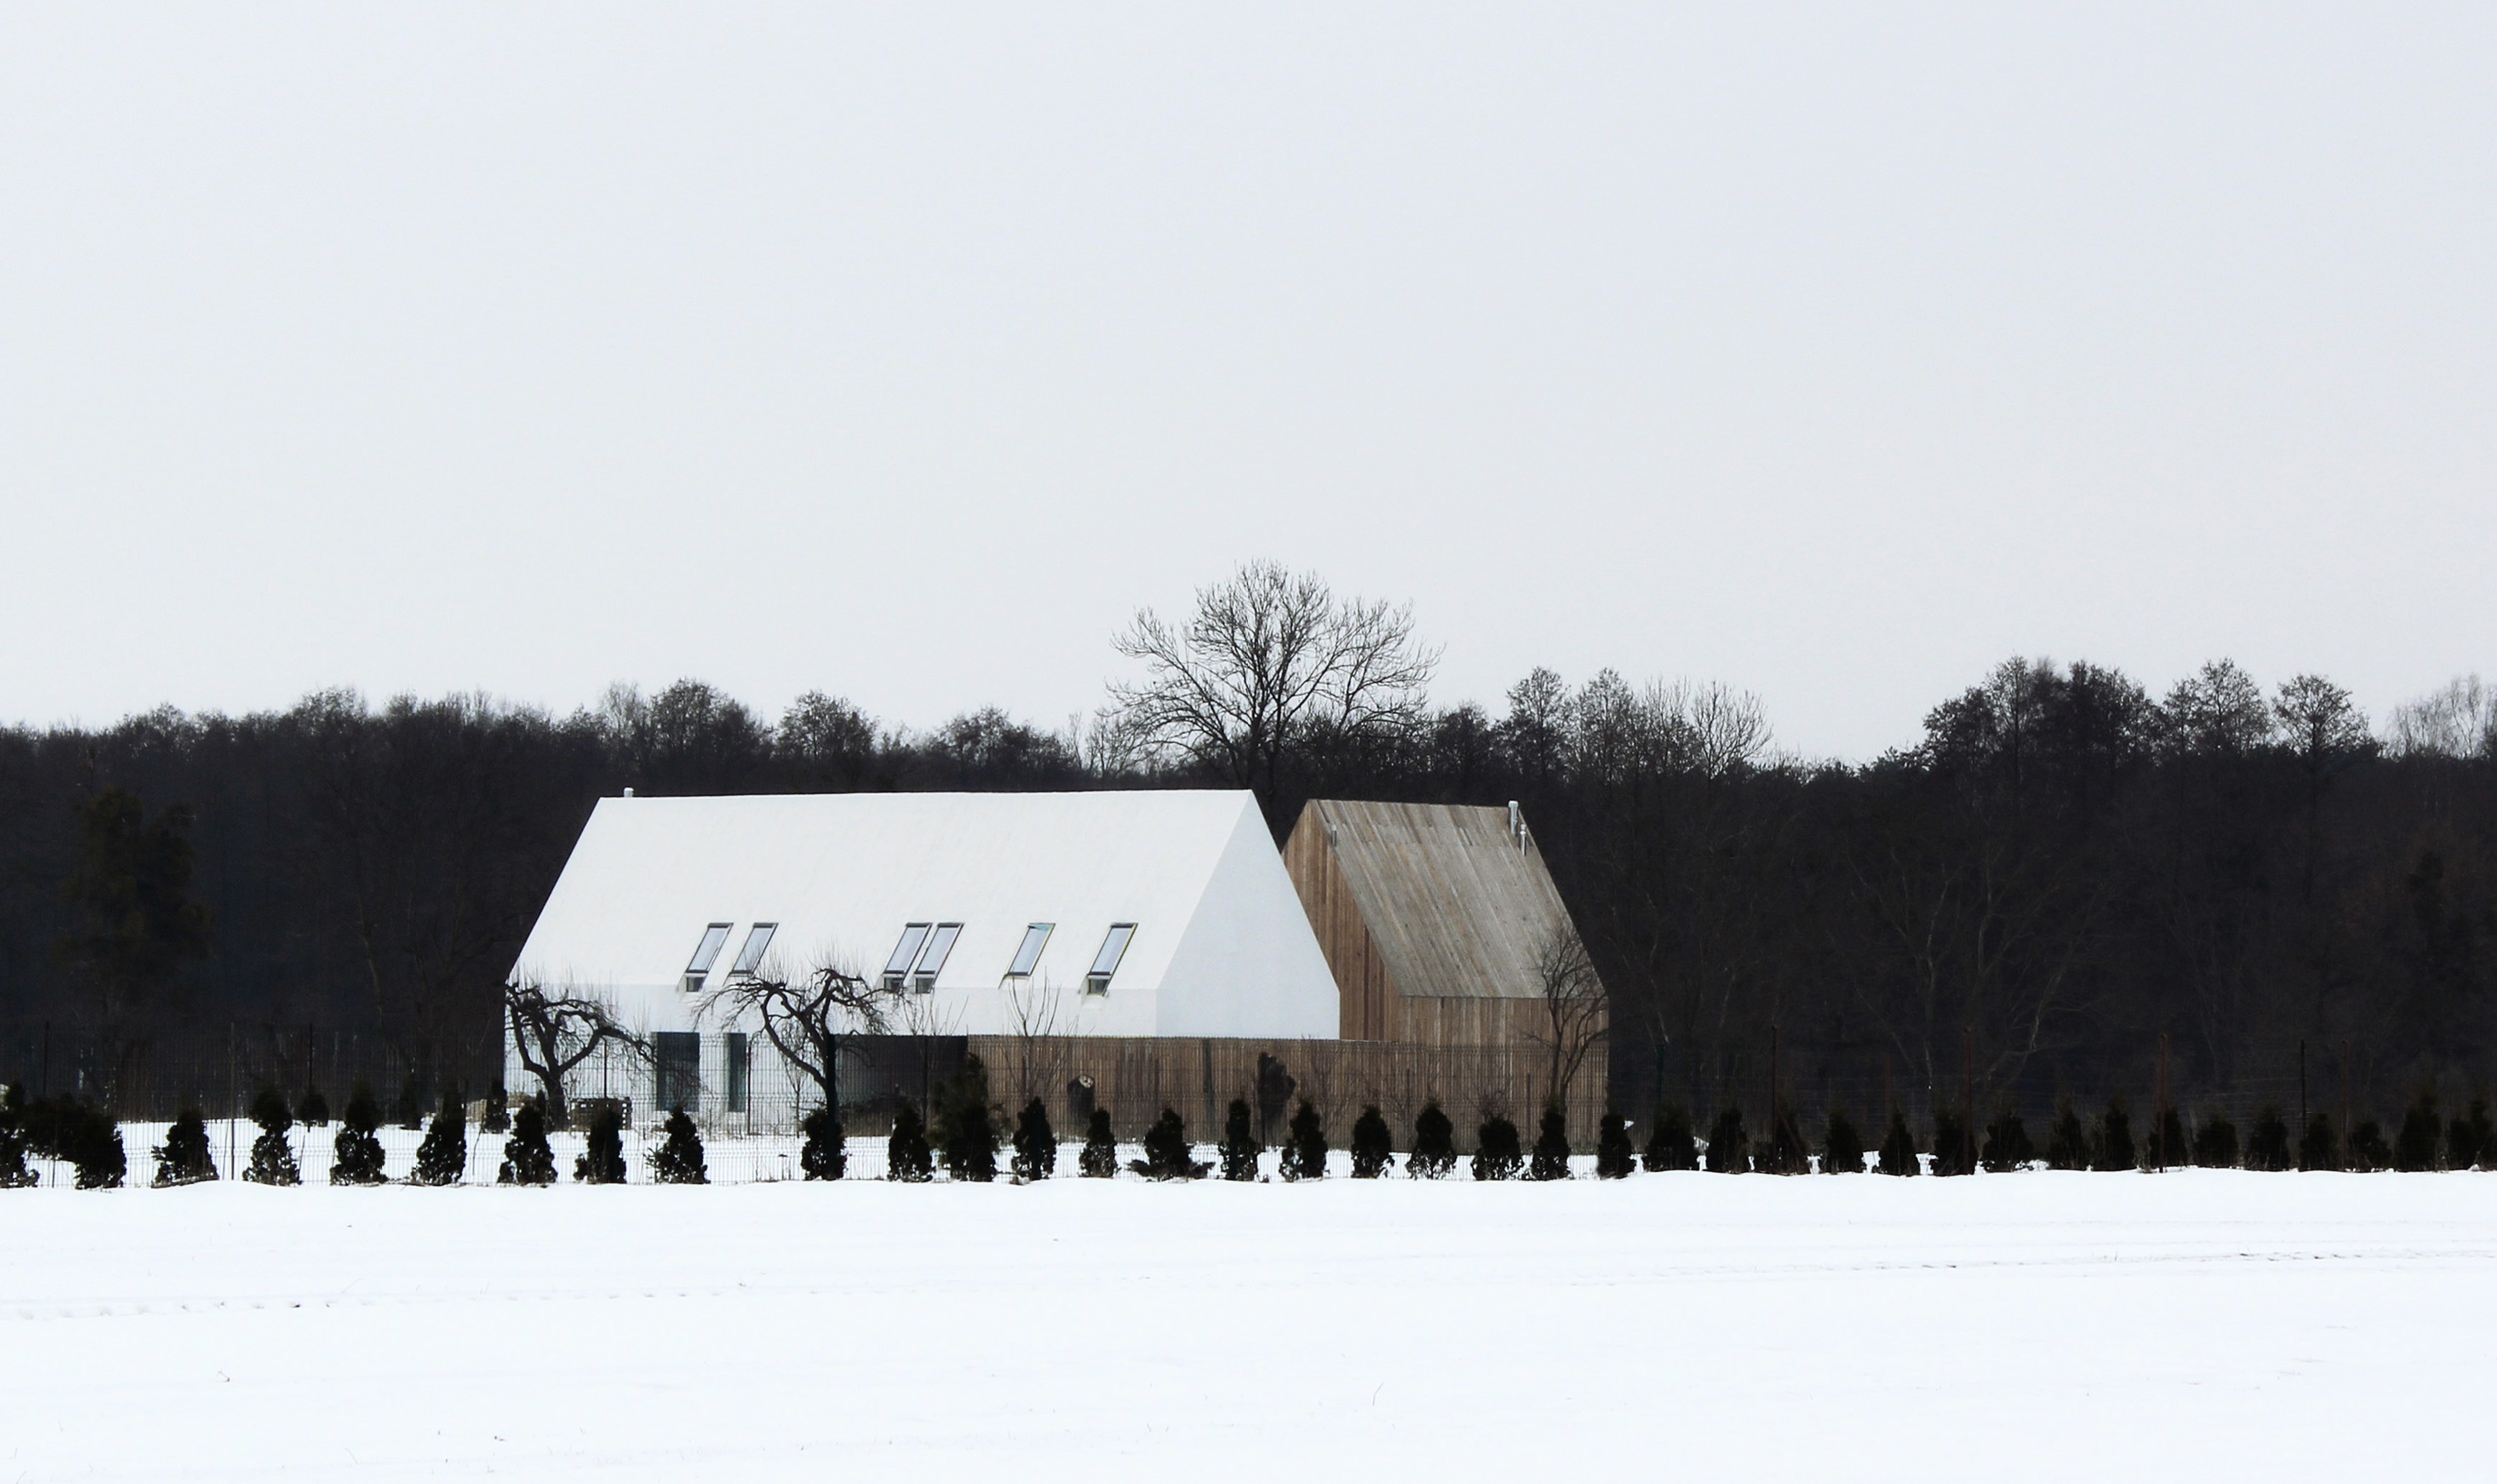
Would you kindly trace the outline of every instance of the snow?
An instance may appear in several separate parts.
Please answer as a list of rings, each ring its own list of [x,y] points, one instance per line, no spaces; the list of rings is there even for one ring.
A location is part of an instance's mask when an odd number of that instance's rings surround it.
[[[1029,1187],[766,1182],[694,1187],[266,1189],[228,1182],[177,1190],[3,1192],[0,1480],[523,1477],[530,1480],[1107,1479],[2228,1479],[2464,1478],[2485,1471],[2469,1429],[2497,1374],[2497,1175],[2027,1174],[1949,1180],[1668,1175],[1547,1185],[1409,1181],[1176,1185],[1060,1179]],[[713,1166],[769,1171],[778,1146],[719,1139]],[[881,1168],[881,1150],[859,1140],[853,1168]]]

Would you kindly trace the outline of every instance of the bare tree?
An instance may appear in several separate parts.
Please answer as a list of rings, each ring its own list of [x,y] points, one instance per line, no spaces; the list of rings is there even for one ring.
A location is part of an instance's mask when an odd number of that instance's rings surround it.
[[[1059,1018],[1064,996],[1052,978],[1018,978],[1009,987],[1008,1029],[1010,1065],[1006,1070],[1013,1083],[1018,1107],[1036,1097],[1046,1097],[1058,1078],[1063,1059],[1058,1050]]]
[[[873,984],[830,954],[802,976],[791,980],[777,964],[768,961],[752,973],[731,975],[697,1002],[696,1018],[758,1024],[785,1064],[814,1084],[824,1108],[838,1110],[838,1062],[845,1039],[857,1034],[883,1034],[891,1025],[897,993]]]
[[[606,1048],[620,1047],[634,1060],[647,1063],[652,1055],[649,1039],[621,1025],[603,999],[563,987],[551,991],[535,982],[517,982],[505,985],[504,1008],[512,1042],[524,1070],[539,1080],[549,1126],[569,1126],[565,1084],[570,1072]]]
[[[2302,898],[2312,901],[2320,843],[2320,802],[2331,779],[2375,745],[2364,720],[2346,690],[2317,675],[2299,675],[2282,685],[2273,704],[2287,748],[2299,761],[2305,777],[2306,830]]]
[[[2475,674],[2454,680],[2438,691],[2395,708],[2388,729],[2391,750],[2404,757],[2497,758],[2497,693]]]
[[[1336,597],[1323,579],[1262,560],[1247,564],[1227,581],[1199,590],[1195,614],[1177,627],[1144,609],[1114,642],[1121,655],[1146,663],[1143,682],[1113,684],[1110,698],[1127,737],[1162,755],[1186,759],[1258,793],[1272,806],[1283,761],[1316,732],[1354,740],[1402,734],[1424,721],[1426,687],[1439,653],[1414,639],[1410,608]]]
[[[1534,964],[1544,1021],[1531,1038],[1547,1051],[1546,1091],[1549,1098],[1566,1106],[1569,1087],[1593,1048],[1603,1040],[1608,1026],[1605,990],[1580,937],[1566,921],[1555,921],[1536,942]]]

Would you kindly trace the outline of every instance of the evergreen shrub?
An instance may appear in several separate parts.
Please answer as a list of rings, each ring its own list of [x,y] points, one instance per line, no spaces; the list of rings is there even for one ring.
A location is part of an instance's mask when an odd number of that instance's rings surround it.
[[[801,1121],[802,1142],[799,1159],[802,1180],[840,1180],[846,1174],[846,1131],[835,1110],[828,1105],[818,1105],[807,1112]]]
[[[2089,1169],[2092,1161],[2089,1137],[2073,1104],[2068,1099],[2059,1101],[2056,1117],[2051,1130],[2045,1159],[2050,1170],[2079,1171]]]
[[[124,1184],[128,1171],[127,1153],[120,1130],[110,1115],[99,1108],[80,1102],[69,1102],[63,1128],[62,1156],[72,1160],[75,1172],[74,1182],[77,1189],[119,1188]]]
[[[1617,1112],[1608,1107],[1602,1115],[1599,1125],[1596,1155],[1596,1172],[1599,1179],[1623,1179],[1633,1173],[1637,1166],[1636,1152],[1625,1123]]]
[[[39,1175],[27,1165],[27,1156],[31,1141],[26,1113],[26,1101],[21,1084],[10,1084],[0,1090],[0,1188],[21,1188],[38,1183]]]
[[[2120,1098],[2110,1099],[2093,1143],[2091,1168],[2103,1172],[2129,1171],[2139,1167],[2136,1144],[2130,1128],[2129,1117]]]
[[[1539,1128],[1526,1178],[1536,1181],[1567,1180],[1570,1176],[1570,1149],[1565,1113],[1557,1101],[1546,1103],[1539,1123]]]
[[[621,1109],[615,1100],[600,1100],[593,1105],[584,1153],[575,1160],[575,1179],[587,1184],[613,1184],[627,1182],[627,1169],[623,1149]]]
[[[934,1166],[922,1116],[915,1103],[906,1097],[899,1102],[888,1143],[887,1179],[892,1182],[922,1183],[932,1179]]]
[[[2216,1111],[2199,1123],[2194,1132],[2192,1158],[2196,1165],[2208,1168],[2236,1168],[2241,1160],[2237,1130],[2224,1113]],[[2285,1129],[2281,1129],[2282,1140],[2285,1145]]]
[[[557,1181],[557,1169],[547,1132],[547,1123],[542,1102],[532,1097],[523,1103],[512,1120],[511,1130],[505,1141],[497,1178],[498,1183],[534,1187],[550,1186]]]
[[[2485,1168],[2497,1157],[2497,1128],[2492,1127],[2488,1106],[2485,1098],[2473,1097],[2468,1106],[2468,1113],[2453,1119],[2447,1130],[2447,1159],[2449,1166],[2455,1169]]]
[[[282,1093],[273,1087],[265,1087],[255,1097],[250,1108],[250,1115],[260,1131],[251,1148],[250,1162],[242,1177],[247,1181],[266,1185],[291,1186],[301,1185],[301,1175],[287,1136],[293,1122],[292,1113]]]
[[[1113,1135],[1110,1113],[1107,1108],[1095,1107],[1088,1117],[1086,1139],[1079,1155],[1079,1174],[1085,1178],[1112,1178],[1118,1173],[1117,1146]]]
[[[1936,1108],[1934,1114],[1935,1131],[1933,1141],[1932,1173],[1937,1176],[1966,1176],[1974,1173],[1975,1166],[1973,1142],[1961,1111],[1947,1108]]]
[[[1036,1096],[1030,1099],[1019,1113],[1013,1139],[1014,1154],[1011,1163],[1011,1174],[1016,1181],[1031,1182],[1045,1179],[1054,1175],[1057,1153],[1057,1143],[1043,1100]]]
[[[1810,1153],[1790,1109],[1773,1106],[1771,1130],[1767,1145],[1756,1166],[1760,1172],[1783,1175],[1802,1175],[1810,1172]]]
[[[1391,1131],[1377,1105],[1367,1105],[1353,1127],[1351,1149],[1351,1176],[1360,1179],[1377,1178],[1392,1171],[1393,1164]]]
[[[1688,1171],[1700,1169],[1700,1158],[1688,1112],[1680,1106],[1659,1104],[1652,1116],[1649,1137],[1643,1151],[1642,1161],[1647,1172]]]
[[[330,1180],[333,1185],[373,1185],[385,1182],[384,1151],[376,1135],[382,1117],[370,1088],[360,1082],[354,1085],[341,1116],[341,1128],[334,1141]]]
[[[2016,1108],[2006,1106],[1988,1127],[1981,1165],[1989,1173],[2007,1173],[2025,1169],[2038,1157]]]
[[[168,1130],[165,1143],[154,1150],[155,1172],[152,1183],[157,1187],[181,1186],[216,1180],[219,1176],[214,1164],[203,1117],[197,1109],[182,1109]]]
[[[1843,1108],[1832,1106],[1825,1115],[1824,1151],[1821,1164],[1821,1173],[1838,1174],[1863,1172],[1865,1149],[1862,1136]]]
[[[2283,1172],[2298,1166],[2292,1150],[2290,1133],[2279,1107],[2266,1105],[2260,1109],[2248,1134],[2244,1150],[2243,1167],[2254,1171]]]
[[[1915,1141],[1903,1113],[1894,1111],[1878,1154],[1877,1167],[1879,1174],[1910,1178],[1922,1173]]]
[[[707,1167],[703,1142],[697,1127],[681,1104],[672,1109],[663,1125],[663,1140],[660,1147],[650,1158],[650,1173],[654,1183],[707,1184]]]
[[[1131,1170],[1148,1178],[1158,1180],[1193,1180],[1209,1172],[1211,1165],[1193,1160],[1183,1121],[1175,1110],[1166,1107],[1143,1140],[1143,1158],[1131,1163]]]
[[[326,1127],[331,1120],[332,1114],[325,1096],[317,1085],[309,1087],[298,1102],[296,1113],[297,1120],[307,1128]]]
[[[2156,1130],[2144,1152],[2144,1162],[2159,1167],[2181,1167],[2192,1163],[2192,1149],[2178,1111],[2171,1106],[2162,1112],[2157,1121]]]
[[[1517,1176],[1524,1164],[1519,1131],[1506,1115],[1492,1114],[1478,1127],[1477,1149],[1471,1160],[1472,1177],[1478,1181],[1508,1180]]]
[[[2328,1115],[2318,1113],[2311,1115],[2308,1125],[2300,1141],[2298,1168],[2310,1171],[2338,1171],[2345,1167],[2343,1153],[2336,1131]]]
[[[1299,1102],[1288,1126],[1288,1137],[1279,1162],[1282,1179],[1292,1182],[1324,1178],[1329,1150],[1321,1115],[1309,1100],[1304,1099]]]
[[[1414,1141],[1406,1163],[1407,1174],[1412,1178],[1443,1179],[1452,1172],[1458,1160],[1453,1141],[1453,1124],[1436,1099],[1428,1099],[1416,1118]]]
[[[1739,1107],[1729,1105],[1721,1110],[1711,1129],[1704,1153],[1705,1169],[1715,1173],[1747,1173],[1751,1167],[1743,1117]]]
[[[957,1182],[992,1182],[996,1177],[999,1142],[984,1063],[972,1053],[939,1090],[937,1143],[948,1178]]]
[[[1223,1180],[1236,1182],[1252,1182],[1258,1178],[1260,1153],[1251,1111],[1247,1099],[1235,1098],[1227,1106],[1224,1136],[1217,1149]]]
[[[464,1174],[467,1156],[467,1143],[464,1112],[455,1089],[444,1094],[441,1107],[419,1148],[411,1182],[427,1186],[444,1186],[458,1183]]]
[[[485,1100],[484,1114],[481,1124],[482,1131],[495,1134],[505,1134],[512,1125],[508,1091],[498,1077]]]
[[[2376,1120],[2369,1118],[2359,1121],[2350,1136],[2348,1151],[2349,1168],[2354,1172],[2380,1172],[2391,1166],[2392,1153]]]
[[[2441,1167],[2443,1129],[2433,1090],[2423,1088],[2406,1111],[2393,1150],[2393,1166],[2404,1172],[2431,1172]]]

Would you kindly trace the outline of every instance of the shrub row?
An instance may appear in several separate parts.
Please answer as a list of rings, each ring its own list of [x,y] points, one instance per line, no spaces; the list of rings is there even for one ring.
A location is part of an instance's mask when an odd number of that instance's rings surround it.
[[[2344,1141],[2327,1114],[2314,1113],[2295,1140],[2279,1110],[2266,1107],[2243,1138],[2224,1113],[2204,1116],[2190,1130],[2172,1108],[2138,1136],[2120,1098],[2087,1123],[2067,1101],[2038,1147],[2017,1112],[2003,1111],[1978,1133],[1952,1111],[1938,1111],[1923,1148],[1903,1114],[1895,1113],[1872,1150],[1843,1108],[1826,1112],[1817,1158],[1792,1114],[1781,1110],[1756,1147],[1738,1107],[1721,1110],[1703,1142],[1680,1108],[1657,1109],[1641,1149],[1618,1114],[1607,1112],[1598,1130],[1595,1175],[1617,1180],[1638,1169],[1799,1174],[1865,1172],[1902,1176],[2047,1169],[2120,1171],[2156,1164],[2263,1170],[2440,1170],[2497,1166],[2497,1131],[2482,1099],[2448,1121],[2423,1092],[2388,1144],[2375,1120],[2361,1120]],[[1001,1152],[1012,1149],[1006,1173],[1019,1183],[1053,1176],[1060,1146],[1041,1099],[1025,1104],[1006,1142],[976,1056],[938,1091],[927,1116],[905,1100],[887,1141],[887,1179],[927,1183],[940,1167],[955,1182],[995,1181]],[[119,1129],[94,1107],[68,1098],[28,1100],[16,1087],[0,1089],[0,1189],[34,1184],[28,1155],[70,1161],[80,1189],[120,1186],[128,1167]],[[1259,1180],[1263,1146],[1247,1100],[1232,1100],[1213,1161],[1198,1161],[1179,1113],[1166,1107],[1126,1168],[1151,1180]],[[1467,1168],[1475,1181],[1569,1179],[1570,1138],[1561,1110],[1544,1110],[1531,1150],[1510,1118],[1494,1113],[1480,1120]],[[385,1183],[380,1112],[370,1092],[359,1085],[339,1117],[329,1180],[338,1186]],[[302,1183],[288,1135],[299,1113],[275,1090],[264,1090],[249,1109],[258,1130],[243,1180],[276,1186]],[[497,1182],[525,1186],[553,1185],[558,1177],[543,1105],[532,1098],[510,1115]],[[406,1180],[416,1185],[455,1184],[469,1156],[465,1121],[455,1093],[444,1098]],[[218,1179],[202,1115],[186,1110],[152,1152],[157,1187]],[[667,1118],[648,1173],[656,1183],[708,1183],[703,1140],[693,1120],[680,1106]],[[1331,1148],[1321,1113],[1304,1099],[1292,1114],[1277,1169],[1285,1182],[1325,1178]],[[1454,1123],[1434,1099],[1418,1113],[1403,1171],[1413,1178],[1448,1178],[1458,1166]],[[627,1178],[620,1114],[613,1104],[598,1104],[572,1177],[583,1184],[621,1183]],[[803,1117],[800,1170],[806,1180],[840,1180],[847,1172],[846,1136],[836,1111],[817,1107]],[[1380,1178],[1396,1170],[1390,1127],[1376,1106],[1367,1106],[1350,1132],[1351,1177]],[[1094,1109],[1076,1161],[1080,1177],[1108,1178],[1120,1171],[1109,1110]]]

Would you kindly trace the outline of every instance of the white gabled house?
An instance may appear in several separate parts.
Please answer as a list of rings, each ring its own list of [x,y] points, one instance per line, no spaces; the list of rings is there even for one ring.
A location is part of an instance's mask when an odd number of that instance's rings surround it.
[[[658,1107],[705,1083],[742,1105],[750,1027],[696,1023],[703,993],[744,970],[796,976],[828,962],[903,990],[914,1030],[991,1036],[1015,1031],[1018,1002],[1051,1001],[1058,1035],[1334,1038],[1340,1019],[1339,989],[1252,794],[1245,791],[1116,791],[1048,794],[849,794],[601,799],[511,971],[514,982],[567,986],[605,996],[623,1022],[660,1040]],[[725,1078],[691,1076],[719,1064],[714,1041],[729,1051]]]

